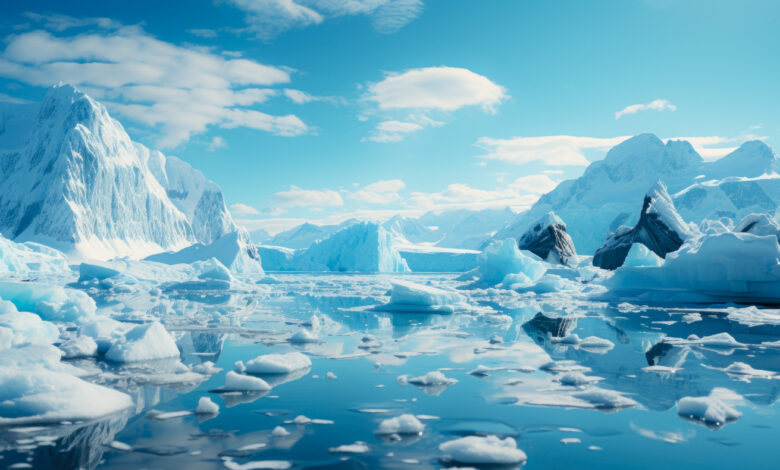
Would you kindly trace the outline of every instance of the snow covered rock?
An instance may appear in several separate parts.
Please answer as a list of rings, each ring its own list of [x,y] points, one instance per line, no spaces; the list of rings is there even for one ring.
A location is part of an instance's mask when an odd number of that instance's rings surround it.
[[[178,357],[180,353],[175,341],[167,331],[163,325],[157,321],[137,326],[125,333],[122,339],[113,344],[106,354],[106,359],[116,362],[131,362],[153,360],[174,357]]]
[[[25,137],[6,144],[0,151],[4,164],[0,173],[0,232],[17,241],[36,241],[61,250],[72,257],[104,259],[120,256],[138,257],[165,250],[179,249],[198,241],[211,242],[212,223],[233,225],[218,188],[211,192],[219,197],[206,197],[199,209],[188,211],[189,203],[178,206],[170,199],[194,188],[190,184],[167,186],[178,170],[182,180],[193,183],[195,177],[181,168],[167,168],[167,181],[162,180],[162,162],[155,168],[148,150],[131,140],[119,122],[110,117],[105,107],[74,87],[60,84],[50,89],[25,129],[18,129]]]
[[[259,356],[249,361],[245,365],[245,372],[252,374],[287,374],[299,370],[311,367],[312,363],[307,355],[297,352],[292,352],[285,354],[267,354]]]
[[[223,265],[235,273],[246,274],[261,274],[263,270],[259,253],[246,232],[242,230],[238,230],[225,235],[208,245],[198,243],[176,252],[159,253],[146,258],[146,260],[167,264],[189,264],[199,261],[205,261],[213,258],[218,260]]]
[[[769,214],[750,214],[742,219],[734,228],[733,232],[745,233],[749,233],[760,236],[773,235],[777,238],[780,244],[780,225]]]
[[[571,258],[576,257],[576,252],[571,238],[567,232],[565,223],[551,211],[543,216],[533,224],[529,230],[520,237],[518,245],[520,250],[526,250],[531,252],[548,262],[560,264],[566,264]]]
[[[693,236],[692,230],[682,219],[677,212],[664,184],[658,181],[645,195],[639,220],[633,228],[621,227],[607,238],[604,244],[595,253],[593,259],[593,265],[605,269],[613,270],[623,265],[625,259],[634,243],[641,243],[660,257],[664,258],[667,253],[677,251],[685,240]]]
[[[670,302],[678,301],[701,302],[741,302],[774,304],[780,302],[780,245],[774,236],[758,236],[747,233],[726,233],[707,235],[688,241],[678,252],[669,255],[663,265],[655,267],[622,267],[603,283],[610,291],[606,296],[622,298],[640,298],[646,300]]]
[[[379,273],[409,272],[409,268],[397,250],[393,247],[390,235],[378,222],[357,222],[323,240],[317,242],[304,251],[297,254],[294,260],[295,268],[299,270],[314,271],[325,271]]]
[[[518,448],[515,440],[509,436],[503,439],[493,435],[483,437],[479,436],[469,436],[445,442],[439,446],[439,450],[444,453],[443,460],[450,462],[462,464],[503,465],[516,465],[524,463],[527,459],[526,454]]]

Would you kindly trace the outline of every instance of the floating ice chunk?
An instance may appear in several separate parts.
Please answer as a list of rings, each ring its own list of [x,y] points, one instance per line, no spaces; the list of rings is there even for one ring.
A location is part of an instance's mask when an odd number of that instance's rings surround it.
[[[236,373],[235,371],[230,371],[226,374],[224,386],[220,389],[223,391],[267,391],[271,389],[270,385],[260,378]]]
[[[307,417],[303,415],[299,415],[291,422],[297,425],[318,424],[334,424],[333,420],[317,419],[312,419]]]
[[[272,460],[256,461],[250,461],[243,464],[238,463],[230,459],[228,459],[223,461],[223,465],[230,470],[286,470],[292,467],[292,463],[287,461]]]
[[[284,427],[280,426],[276,426],[271,433],[273,437],[277,437],[277,438],[281,437],[285,437],[290,435],[290,432],[285,429]]]
[[[42,339],[46,342],[54,342],[59,336],[59,330],[53,323],[44,320],[39,316],[35,314],[27,312],[20,312],[13,303],[4,300],[0,300],[0,326],[7,328],[15,338],[12,342],[27,341],[38,339]]]
[[[158,410],[152,409],[145,415],[149,418],[159,420],[165,420],[177,418],[193,414],[193,411],[183,410],[179,411],[165,412]]]
[[[93,419],[126,409],[133,405],[132,399],[124,393],[105,387],[87,382],[70,374],[54,371],[39,367],[8,366],[4,364],[0,369],[0,425],[31,423],[52,423],[67,420],[82,420]]]
[[[720,398],[721,393],[718,393],[714,390],[709,396],[697,397],[685,397],[680,399],[677,404],[678,414],[685,418],[705,425],[714,428],[719,428],[739,418],[741,413],[729,405]]]
[[[159,359],[173,357],[178,357],[180,353],[175,341],[167,331],[163,325],[155,321],[151,323],[137,326],[125,333],[123,339],[113,344],[106,354],[106,359],[116,362],[132,362]]]
[[[0,282],[0,298],[7,300],[14,304],[19,311],[33,312],[45,320],[52,321],[62,321],[81,322],[90,318],[94,317],[97,308],[94,300],[82,291],[45,284],[26,282]]]
[[[688,324],[693,323],[698,321],[702,321],[702,317],[700,313],[699,313],[693,312],[695,313],[688,313],[683,315],[682,317],[682,321]]]
[[[426,285],[404,280],[392,280],[392,284],[390,300],[387,304],[376,307],[376,310],[398,312],[409,312],[452,313],[457,305],[465,305],[465,298],[459,293]]]
[[[529,284],[541,278],[546,270],[545,265],[529,252],[519,251],[517,243],[514,239],[506,239],[501,241],[492,241],[478,258],[478,267],[471,273],[479,277],[474,287],[489,287],[501,284]],[[514,275],[508,279],[508,275]]]
[[[285,354],[268,354],[259,356],[251,360],[246,363],[246,372],[253,374],[287,374],[297,370],[305,369],[312,366],[311,360],[304,354],[297,352],[293,352]]]
[[[366,453],[370,451],[370,449],[366,443],[361,441],[358,441],[352,444],[341,445],[336,447],[329,448],[328,451],[331,453],[358,454]]]
[[[332,372],[327,372],[329,373],[325,374],[325,378],[329,379],[330,380],[335,380],[339,378]]]
[[[599,378],[586,376],[580,372],[569,372],[564,374],[560,377],[560,381],[561,385],[568,386],[582,386],[600,380]]]
[[[196,409],[194,413],[201,415],[215,415],[219,413],[219,406],[210,399],[212,398],[204,396],[200,398]]]
[[[422,376],[407,379],[409,384],[410,383],[421,386],[453,385],[458,382],[456,379],[449,378],[445,376],[442,372],[438,371],[432,371]]]
[[[133,447],[123,442],[114,440],[114,441],[110,442],[109,445],[112,449],[127,452],[132,451]]]
[[[764,378],[769,379],[775,376],[774,372],[766,370],[756,369],[749,365],[743,362],[734,362],[725,368],[724,371],[733,378],[746,381],[752,378]]]
[[[381,422],[379,428],[376,433],[382,435],[386,435],[397,434],[402,435],[407,434],[412,434],[421,435],[424,429],[425,425],[420,422],[414,415],[408,414],[404,414],[397,417],[388,419]]]
[[[468,372],[469,375],[472,375],[480,377],[485,377],[489,376],[492,371],[497,370],[493,368],[492,368],[479,364],[476,368]]]
[[[553,343],[572,345],[583,349],[598,350],[611,350],[615,344],[608,340],[594,336],[590,336],[582,339],[575,333],[573,333],[560,337],[551,336],[549,340]]]
[[[96,356],[98,352],[98,346],[94,339],[88,336],[77,336],[66,341],[59,345],[59,347],[63,352],[63,357],[68,359],[75,358]]]
[[[22,275],[33,273],[71,273],[67,256],[61,252],[52,248],[32,242],[18,243],[0,236],[0,272]]]
[[[559,441],[564,445],[568,445],[577,444],[581,443],[581,439],[577,438],[570,437],[568,438],[563,438]]]
[[[697,335],[689,335],[686,339],[674,338],[665,338],[664,341],[671,344],[690,345],[695,345],[716,348],[724,348],[741,349],[746,348],[745,344],[739,342],[733,338],[730,334],[724,332],[699,338]]]
[[[574,393],[573,396],[578,399],[588,403],[597,409],[606,410],[611,410],[623,408],[627,408],[636,406],[636,402],[615,391],[604,389],[594,387],[581,392]]]
[[[292,343],[300,344],[320,342],[315,334],[311,331],[305,328],[301,328],[288,339]]]
[[[516,442],[512,437],[507,437],[503,440],[496,436],[491,435],[486,437],[474,436],[469,436],[442,443],[438,449],[445,454],[443,460],[455,463],[492,465],[515,465],[524,463],[527,459],[526,453],[517,448]]]
[[[132,324],[123,323],[108,317],[102,316],[96,316],[83,323],[79,329],[80,334],[93,338],[96,342],[98,346],[98,351],[105,353],[110,347],[114,343],[123,339],[124,333],[132,328]]]
[[[248,274],[263,274],[260,257],[255,246],[251,242],[247,233],[243,231],[235,231],[224,235],[209,245],[198,243],[176,252],[161,253],[149,256],[146,260],[172,265],[179,264],[194,264],[198,262],[213,260],[218,262],[222,266],[237,273]],[[231,279],[222,279],[228,281]]]
[[[200,364],[193,366],[192,369],[194,372],[205,375],[214,375],[222,371],[222,369],[215,367],[213,361],[207,361]]]
[[[635,242],[631,246],[625,259],[622,266],[632,267],[649,266],[659,266],[663,264],[664,260],[650,250],[642,243]]]

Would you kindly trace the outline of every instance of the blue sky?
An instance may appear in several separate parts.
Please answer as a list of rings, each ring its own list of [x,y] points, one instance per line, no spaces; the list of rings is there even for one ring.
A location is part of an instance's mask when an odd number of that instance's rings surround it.
[[[747,139],[762,138],[772,147],[780,138],[780,87],[776,86],[780,70],[780,3],[773,1],[680,1],[358,0],[224,0],[220,1],[110,2],[4,2],[0,9],[3,42],[0,57],[0,100],[40,100],[49,84],[67,80],[106,104],[135,140],[185,159],[221,186],[236,218],[251,228],[267,227],[274,232],[306,220],[334,223],[352,216],[379,216],[455,208],[512,207],[519,211],[563,179],[579,176],[587,164],[623,137],[651,131],[663,138],[687,137],[707,159],[718,158]]]

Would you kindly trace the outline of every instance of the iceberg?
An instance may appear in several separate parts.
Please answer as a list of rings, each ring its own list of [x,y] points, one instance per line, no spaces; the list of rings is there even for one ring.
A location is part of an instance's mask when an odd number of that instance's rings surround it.
[[[64,253],[44,245],[32,242],[17,243],[0,235],[0,273],[20,275],[28,275],[34,273],[50,273],[67,274],[71,273],[67,257]]]
[[[418,273],[449,272],[464,272],[473,269],[477,264],[477,259],[480,253],[479,251],[453,248],[441,248],[433,246],[421,245],[398,245],[398,250],[412,272]]]
[[[219,413],[219,406],[212,401],[210,397],[200,397],[195,413],[199,415],[215,415]]]
[[[235,391],[246,392],[254,392],[267,391],[271,389],[270,385],[260,378],[241,374],[234,371],[230,371],[226,374],[224,386],[219,390],[223,392]]]
[[[520,251],[514,239],[506,239],[499,241],[492,241],[478,258],[478,265],[475,270],[466,274],[478,277],[473,287],[492,287],[502,284],[506,285],[517,284],[529,284],[540,279],[546,270],[545,265],[533,255],[528,252]]]
[[[725,402],[719,397],[720,393],[712,393],[708,396],[698,397],[683,397],[677,403],[678,414],[685,418],[712,428],[719,428],[738,419],[742,414]]]
[[[260,255],[245,231],[235,231],[225,235],[208,245],[198,243],[176,252],[159,253],[145,258],[145,260],[171,265],[180,264],[191,264],[195,262],[215,259],[234,273],[245,274],[262,274],[263,270]]]
[[[663,259],[650,250],[644,245],[641,243],[637,242],[632,244],[627,254],[622,266],[632,267],[645,266],[659,266],[663,263]]]
[[[383,435],[399,434],[400,435],[411,435],[409,434],[421,435],[425,427],[414,415],[408,414],[403,414],[403,415],[385,420],[381,422],[376,434]]]
[[[780,245],[774,236],[759,236],[748,233],[727,233],[704,235],[688,242],[678,252],[669,255],[662,266],[622,267],[603,283],[610,291],[607,296],[666,302],[683,301],[708,303],[717,302],[734,302],[772,304],[780,303]]]
[[[749,233],[760,236],[773,235],[777,238],[780,244],[780,224],[767,214],[750,214],[745,217],[734,227],[733,231],[740,233]]]
[[[554,264],[567,264],[570,259],[576,257],[576,253],[572,239],[566,231],[566,225],[555,213],[551,211],[532,224],[530,229],[521,236],[519,240],[519,249],[530,251],[542,259]]]
[[[137,326],[125,333],[123,337],[112,345],[105,355],[106,359],[116,362],[134,362],[168,358],[173,357],[179,357],[180,353],[175,341],[167,331],[163,325],[155,321],[150,323]]]
[[[18,310],[35,313],[45,320],[54,321],[83,322],[92,318],[96,315],[97,306],[94,300],[82,291],[41,283],[0,281],[0,297],[14,304]]]

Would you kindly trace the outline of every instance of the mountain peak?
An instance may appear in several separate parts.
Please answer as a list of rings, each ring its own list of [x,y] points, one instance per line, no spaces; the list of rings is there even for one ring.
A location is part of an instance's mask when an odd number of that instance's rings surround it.
[[[622,142],[609,150],[604,160],[608,164],[624,162],[626,159],[639,158],[644,158],[648,156],[659,156],[663,153],[664,147],[664,143],[655,135],[651,133],[647,133],[634,136]]]

